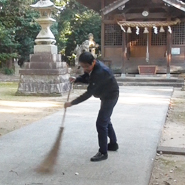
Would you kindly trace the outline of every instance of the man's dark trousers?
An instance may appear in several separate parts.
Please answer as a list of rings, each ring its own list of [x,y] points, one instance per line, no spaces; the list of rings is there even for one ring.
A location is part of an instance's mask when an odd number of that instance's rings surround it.
[[[117,97],[113,99],[101,100],[101,105],[98,116],[96,123],[97,130],[98,134],[99,150],[102,154],[106,154],[107,152],[107,137],[111,138],[110,139],[110,143],[116,143],[117,141],[116,135],[113,127],[111,121],[110,117],[111,117],[113,110],[113,109],[117,102],[118,98],[119,97]]]

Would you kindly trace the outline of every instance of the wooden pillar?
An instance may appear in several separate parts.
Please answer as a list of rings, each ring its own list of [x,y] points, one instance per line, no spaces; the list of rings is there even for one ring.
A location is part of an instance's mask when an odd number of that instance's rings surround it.
[[[101,24],[101,55],[103,59],[105,56],[105,51],[104,53],[105,49],[104,47],[105,39],[105,31],[104,16],[102,12],[101,17],[102,15]],[[105,6],[105,2],[104,1],[106,0],[101,0],[101,8],[102,10]]]
[[[149,63],[149,34],[152,32],[148,32],[150,33],[147,33],[147,42],[146,55],[146,62]]]
[[[127,53],[127,45],[126,41],[127,33],[123,32],[122,35],[123,39],[122,37],[122,72],[121,77],[125,77],[126,75],[126,67]]]
[[[148,64],[150,64],[150,57],[151,47],[152,33],[153,32],[152,28],[147,29],[149,30],[148,37]]]
[[[172,38],[171,35],[172,37],[171,33],[167,32],[167,76],[169,79],[170,75],[170,70],[171,56],[171,42]]]
[[[167,29],[167,78],[170,78],[170,68],[171,58],[171,54],[172,40],[172,35]]]

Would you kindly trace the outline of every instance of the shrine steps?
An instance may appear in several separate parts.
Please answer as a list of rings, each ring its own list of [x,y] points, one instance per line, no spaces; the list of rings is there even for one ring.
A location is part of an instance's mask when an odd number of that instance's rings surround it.
[[[165,75],[136,75],[132,76],[120,77],[116,76],[117,81],[120,87],[121,86],[165,86],[180,87],[184,86],[184,78],[175,77],[171,76],[172,77],[168,77]]]

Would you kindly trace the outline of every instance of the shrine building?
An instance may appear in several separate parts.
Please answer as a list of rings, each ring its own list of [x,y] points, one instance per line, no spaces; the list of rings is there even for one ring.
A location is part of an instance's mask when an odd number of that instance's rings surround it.
[[[149,74],[165,74],[170,75],[170,73],[181,73],[185,71],[185,0],[92,0],[77,0],[78,2],[95,11],[100,13],[102,17],[101,32],[101,51],[102,59],[106,64],[110,66],[114,73],[129,74],[135,74],[145,72]],[[141,68],[146,66],[146,70]]]

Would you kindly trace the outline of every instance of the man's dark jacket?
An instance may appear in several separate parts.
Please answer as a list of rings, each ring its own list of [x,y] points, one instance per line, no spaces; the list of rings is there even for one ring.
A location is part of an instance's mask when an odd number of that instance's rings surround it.
[[[115,78],[113,74],[109,68],[101,62],[97,60],[95,65],[90,75],[88,73],[84,73],[84,74],[76,78],[75,83],[80,82],[89,84],[86,92],[71,102],[72,104],[73,105],[77,104],[86,100],[92,96],[99,98],[102,100],[111,99],[117,98],[119,95],[119,87]]]

